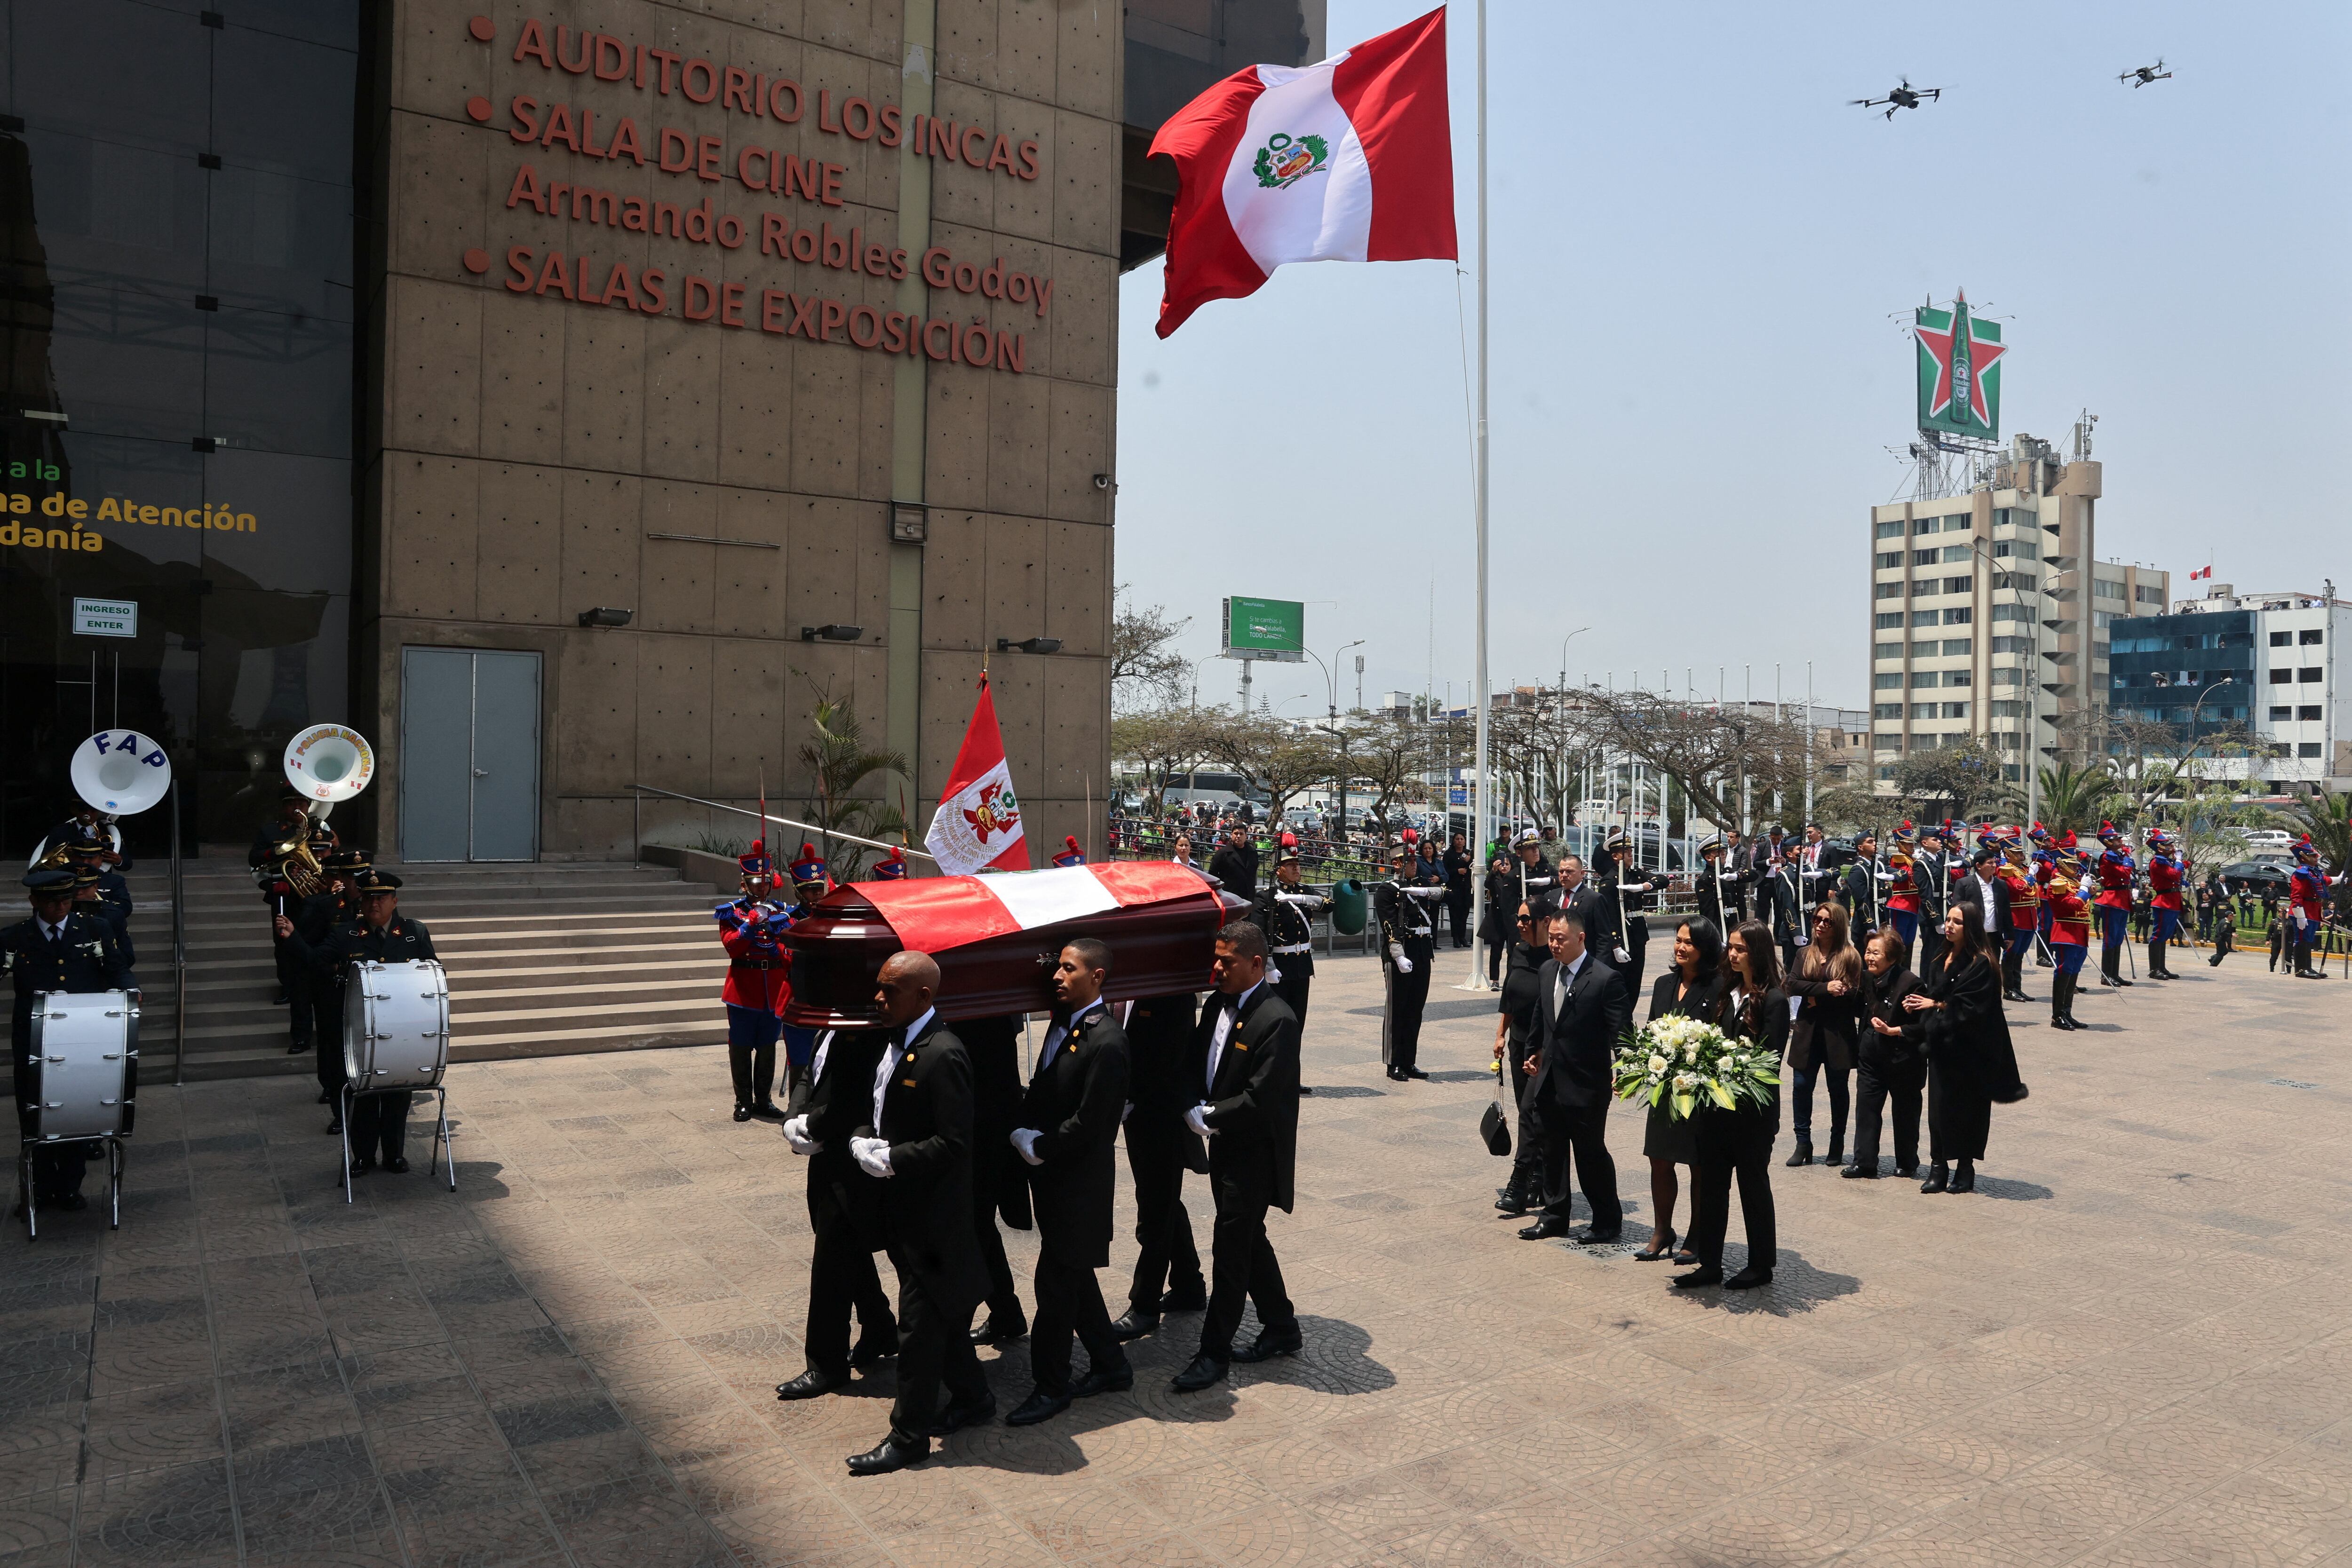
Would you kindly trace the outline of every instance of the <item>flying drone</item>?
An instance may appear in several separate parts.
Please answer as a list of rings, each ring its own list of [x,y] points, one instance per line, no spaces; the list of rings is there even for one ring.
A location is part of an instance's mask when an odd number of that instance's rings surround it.
[[[2173,73],[2166,69],[2164,60],[2160,57],[2154,65],[2139,67],[2120,74],[2117,78],[2120,83],[2128,83],[2136,89],[2158,80],[2171,79]]]
[[[1919,108],[1922,99],[1939,99],[1941,89],[1937,88],[1916,89],[1911,87],[1906,78],[1901,79],[1900,85],[1882,99],[1850,100],[1853,106],[1872,108],[1886,106],[1885,119],[1891,121],[1897,110]]]

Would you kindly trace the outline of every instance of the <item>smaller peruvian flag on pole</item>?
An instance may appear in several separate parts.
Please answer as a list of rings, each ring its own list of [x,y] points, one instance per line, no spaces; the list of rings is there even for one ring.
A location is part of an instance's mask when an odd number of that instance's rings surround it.
[[[1457,257],[1446,75],[1445,14],[1442,8],[1307,68],[1255,65],[1218,83],[1167,121],[1154,138],[1150,153],[1168,156],[1177,164],[1181,185],[1171,220],[1159,337],[1167,338],[1203,302],[1252,295],[1281,264],[1320,260],[1378,261]]]
[[[1013,787],[988,679],[982,673],[978,700],[940,805],[924,840],[943,875],[968,875],[988,867],[1009,872],[1030,870],[1021,807]]]

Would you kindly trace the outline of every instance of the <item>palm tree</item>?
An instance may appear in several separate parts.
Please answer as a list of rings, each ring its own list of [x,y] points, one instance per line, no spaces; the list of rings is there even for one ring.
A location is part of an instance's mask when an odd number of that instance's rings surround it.
[[[811,821],[825,831],[820,848],[837,882],[856,881],[870,852],[865,846],[834,837],[835,833],[853,833],[870,840],[892,836],[908,842],[910,831],[900,807],[862,791],[876,774],[895,772],[903,779],[911,773],[903,753],[867,749],[862,741],[860,724],[850,699],[821,697],[810,718],[814,737],[799,747],[799,758],[814,780],[814,792],[803,801]]]
[[[2342,873],[2352,858],[2352,794],[2335,793],[2321,784],[2306,800],[2288,808],[2284,814],[2294,825],[2307,832],[2332,875]]]
[[[2038,784],[2040,821],[2053,830],[2074,829],[2079,831],[2094,830],[2113,809],[2116,796],[2116,779],[2105,761],[2095,761],[2079,768],[2063,762],[2039,770]],[[2025,806],[2024,791],[2012,783],[2006,793],[2009,809],[2022,810]]]

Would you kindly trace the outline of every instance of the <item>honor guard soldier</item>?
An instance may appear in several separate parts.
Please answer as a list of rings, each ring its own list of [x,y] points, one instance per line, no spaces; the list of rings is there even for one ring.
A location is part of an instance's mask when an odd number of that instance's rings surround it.
[[[2099,920],[2102,948],[2101,986],[2127,988],[2134,983],[2123,977],[2120,971],[2137,869],[2122,834],[2110,822],[2103,822],[2097,835],[2103,849],[2094,865],[2099,891],[2094,902]]]
[[[740,859],[741,896],[714,908],[713,915],[730,965],[722,994],[728,1022],[728,1047],[734,1097],[733,1119],[740,1124],[754,1118],[782,1122],[785,1113],[772,1103],[776,1043],[789,995],[789,960],[779,940],[793,922],[791,913],[774,899],[774,864],[760,839]],[[805,845],[793,873],[797,885],[805,872],[822,883],[826,873],[812,845]]]
[[[1758,917],[1769,925],[1774,942],[1780,950],[1784,975],[1794,968],[1796,949],[1809,945],[1809,915],[1804,905],[1803,846],[1795,841],[1782,841],[1777,825],[1772,831],[1773,840],[1780,847],[1778,862],[1759,885]]]
[[[1908,951],[1915,949],[1922,908],[1918,887],[1918,871],[1914,828],[1906,819],[1893,834],[1893,843],[1886,859],[1885,911],[1887,919]],[[1864,939],[1866,943],[1872,927],[1865,929]]]
[[[397,905],[402,879],[388,873],[371,872],[357,881],[359,919],[338,923],[323,944],[314,945],[303,938],[289,916],[278,915],[274,925],[279,938],[288,940],[315,982],[333,988],[339,1040],[352,967],[362,962],[399,963],[438,958],[425,924],[399,915]],[[367,1174],[379,1161],[387,1172],[402,1174],[409,1168],[403,1151],[411,1095],[405,1091],[362,1092],[354,1096],[351,1114],[352,1176]]]
[[[1843,876],[1836,880],[1837,895],[1848,910],[1853,929],[1873,932],[1883,923],[1881,878],[1885,874],[1879,863],[1875,835],[1865,831],[1856,836],[1853,859],[1846,867]]]
[[[2071,835],[2064,846],[2042,824],[2035,822],[2026,830],[2026,837],[2032,847],[2030,853],[2030,871],[2037,884],[2044,893],[2044,901],[2040,912],[2038,930],[2042,949],[2037,956],[2037,967],[2052,967],[2053,958],[2047,949],[2052,938],[2053,916],[2047,902],[2047,888],[2054,874],[2062,850],[2072,851]]]
[[[24,877],[32,908],[31,917],[0,931],[0,966],[13,981],[12,1046],[22,1134],[30,1138],[38,1133],[37,1100],[42,1063],[33,1053],[33,1000],[41,992],[86,993],[131,989],[130,968],[115,941],[111,921],[76,904],[77,873],[62,866],[32,871]],[[41,1144],[31,1151],[32,1201],[43,1207],[79,1211],[87,1206],[80,1190],[89,1158],[104,1149],[95,1143]]]
[[[2326,919],[2332,881],[2323,868],[2319,852],[2306,832],[2292,849],[2296,863],[2289,885],[2292,927],[2290,938],[2291,967],[2295,977],[2327,978],[2326,971],[2311,961]]]
[[[1696,875],[1697,905],[1702,916],[1715,925],[1718,932],[1726,931],[1727,904],[1734,916],[1739,914],[1737,899],[1737,882],[1726,863],[1729,848],[1725,838],[1719,835],[1709,838],[1700,845],[1702,862]]]
[[[810,843],[803,841],[799,856],[789,867],[795,900],[787,909],[787,926],[811,917],[817,904],[835,887],[827,864]],[[781,1030],[786,1062],[785,1073],[787,1094],[807,1071],[813,1058],[817,1030],[796,1026],[783,1026]],[[877,866],[877,880],[891,879],[882,867]],[[905,862],[899,857],[896,875],[905,875]]]
[[[1664,873],[1654,875],[1634,863],[1633,840],[1622,830],[1612,832],[1604,846],[1601,905],[1606,916],[1615,921],[1612,946],[1606,950],[1608,960],[1626,977],[1629,995],[1639,995],[1650,933],[1645,915],[1651,895],[1664,889]]]
[[[1267,981],[1290,1007],[1299,1021],[1302,1038],[1314,968],[1311,919],[1328,901],[1303,891],[1302,864],[1296,834],[1284,832],[1276,857],[1275,880],[1260,892],[1250,916],[1266,936],[1271,949]],[[1310,1093],[1312,1090],[1302,1082],[1300,1093]]]
[[[2089,944],[2091,908],[2078,894],[2083,868],[2073,857],[2053,853],[2048,882],[2043,886],[2042,908],[2049,920],[2050,942],[2053,965],[2051,1028],[2060,1031],[2073,1031],[2083,1028],[2073,1016],[2072,1007]]]
[[[1075,835],[1066,835],[1063,850],[1051,857],[1051,864],[1056,868],[1067,868],[1085,865],[1087,858]]]
[[[2010,891],[2011,927],[2002,935],[2000,959],[2003,1000],[2021,1001],[2032,1000],[2021,989],[2024,956],[2036,940],[2040,928],[2042,885],[2035,874],[2021,836],[2012,829],[1995,841],[2004,859],[1997,873]]]
[[[1391,880],[1374,885],[1373,895],[1380,925],[1385,995],[1381,1050],[1389,1079],[1399,1082],[1429,1076],[1417,1066],[1418,1040],[1433,963],[1435,925],[1433,905],[1444,896],[1443,884],[1436,879],[1423,880],[1412,845],[1401,843],[1394,853]]]
[[[908,863],[900,846],[893,846],[887,856],[874,864],[870,880],[885,882],[905,879],[908,873]]]
[[[1943,954],[1942,927],[1948,907],[1958,841],[1948,822],[1930,826],[1922,831],[1911,873],[1918,899],[1920,942],[1915,952],[1916,972],[1924,977],[1934,974],[1934,961]]]
[[[2182,889],[2187,869],[2176,854],[2177,841],[2162,828],[2151,828],[2147,835],[2152,924],[2149,936],[2150,979],[2176,979],[2167,964],[2167,948],[2179,931],[2183,904]]]

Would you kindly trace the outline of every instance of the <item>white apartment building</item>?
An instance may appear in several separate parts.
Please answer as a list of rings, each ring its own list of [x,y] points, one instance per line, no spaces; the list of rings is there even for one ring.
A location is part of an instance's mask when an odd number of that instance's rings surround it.
[[[2173,602],[2168,613],[2126,618],[2114,622],[2108,698],[2113,715],[2167,723],[2202,736],[2235,721],[2253,732],[2252,754],[2198,757],[2194,764],[2201,778],[2247,780],[2258,788],[2327,782],[2337,788],[2352,787],[2352,718],[2338,699],[2336,648],[2352,629],[2352,603],[2324,589],[2238,594],[2231,584],[2212,584],[2204,598]]]

